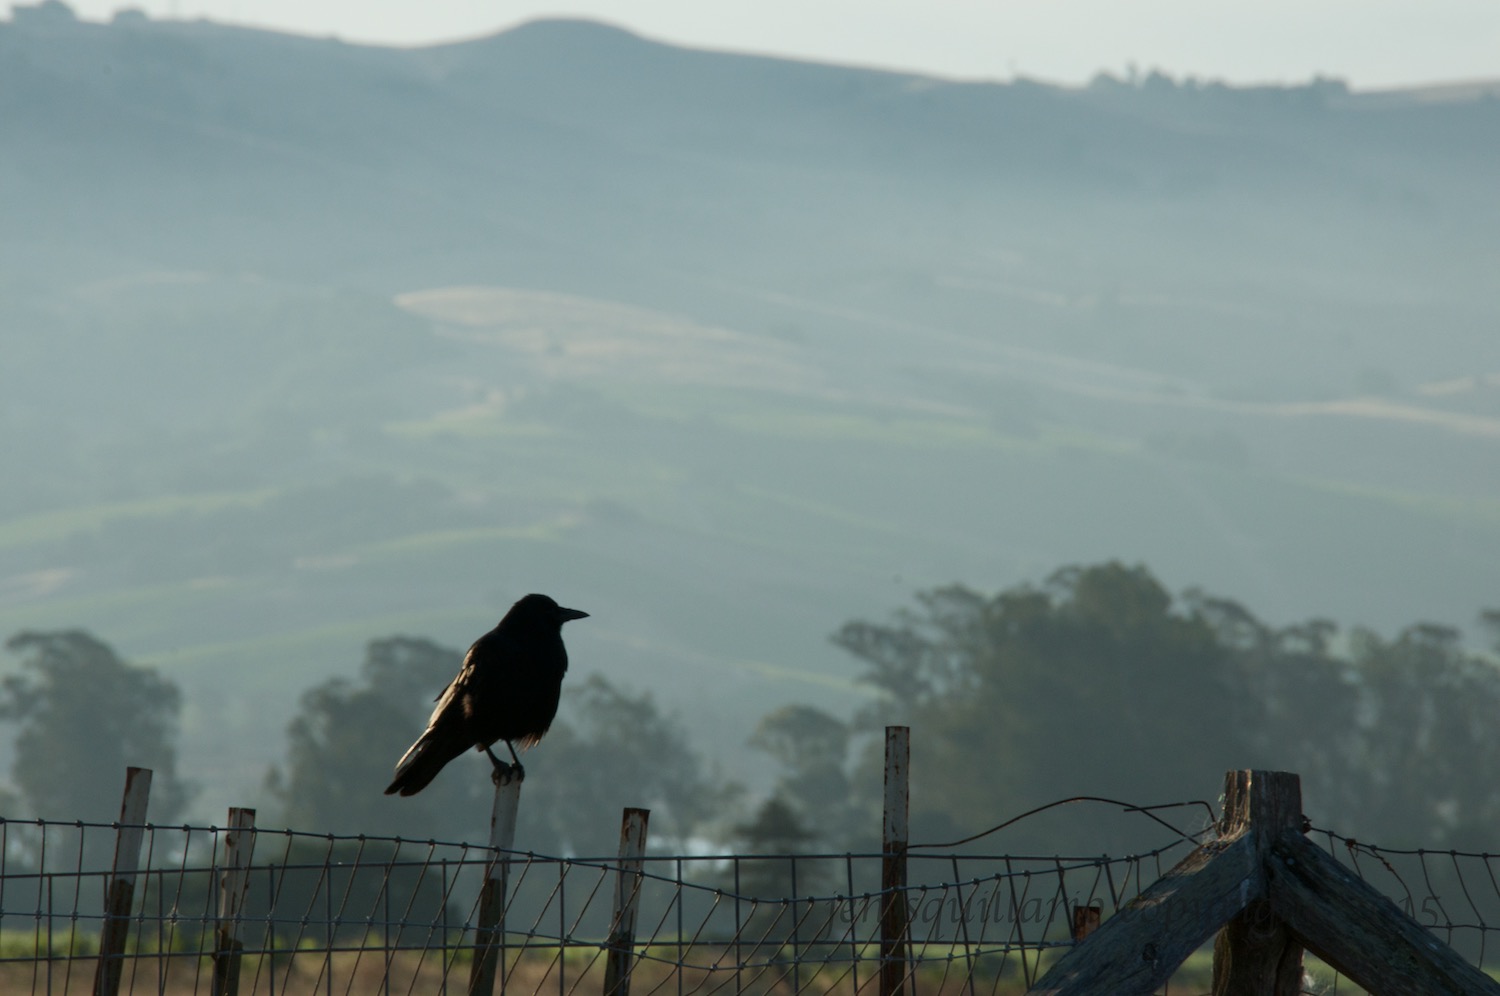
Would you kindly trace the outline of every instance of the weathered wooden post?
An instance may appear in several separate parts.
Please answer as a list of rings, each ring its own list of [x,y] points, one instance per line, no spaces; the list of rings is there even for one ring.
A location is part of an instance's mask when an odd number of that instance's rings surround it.
[[[1064,954],[1028,991],[1035,996],[1143,996],[1157,991],[1186,959],[1252,900],[1266,896],[1263,870],[1258,863],[1253,834],[1241,826],[1200,846]]]
[[[1272,911],[1304,947],[1370,993],[1463,994],[1467,996],[1500,996],[1500,983],[1464,958],[1353,871],[1300,834],[1286,834],[1271,847],[1267,863]]]
[[[1218,832],[1067,952],[1030,991],[1035,996],[1116,996],[1154,993],[1196,948],[1217,933],[1213,992],[1218,996],[1298,993],[1303,947],[1371,993],[1433,993],[1500,996],[1500,985],[1399,909],[1393,902],[1306,838],[1302,822],[1299,778],[1293,774],[1258,770],[1229,772],[1226,777],[1225,814]]]
[[[240,920],[249,883],[249,871],[255,843],[255,809],[231,807],[228,812],[228,828],[225,833],[219,882],[220,886],[215,950],[213,957],[213,991],[216,996],[237,996],[243,945],[239,938]]]
[[[474,946],[475,954],[471,967],[468,996],[491,996],[498,975],[504,988],[503,950],[510,853],[513,848],[521,783],[519,778],[497,776],[490,831],[491,859],[486,866],[486,877],[482,887],[477,914]]]
[[[119,991],[133,905],[135,883],[142,848],[152,774],[152,769],[127,767],[114,859],[105,902],[104,918],[93,990],[96,996],[116,996]]]
[[[614,916],[608,940],[603,996],[628,996],[634,956],[636,918],[643,877],[643,857],[645,852],[649,810],[637,808],[624,808],[622,818]]]
[[[1269,898],[1254,898],[1218,932],[1214,945],[1213,996],[1296,996],[1303,991],[1302,949],[1285,924],[1273,912]],[[1226,773],[1221,834],[1227,836],[1250,832],[1255,843],[1257,865],[1263,866],[1273,847],[1285,831],[1301,832],[1302,806],[1299,775],[1276,771],[1239,770]]]
[[[910,729],[904,726],[887,726],[886,730],[882,848],[882,901],[880,927],[881,970],[879,996],[904,996],[908,972],[907,959],[908,916],[906,890],[907,849],[909,837],[909,779]]]

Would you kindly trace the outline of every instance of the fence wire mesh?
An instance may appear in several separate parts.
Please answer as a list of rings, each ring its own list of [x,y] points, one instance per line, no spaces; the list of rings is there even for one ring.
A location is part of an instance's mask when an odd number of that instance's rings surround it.
[[[488,940],[497,948],[498,991],[531,994],[605,992],[607,963],[618,938],[621,867],[618,858],[563,858],[454,842],[257,829],[244,840],[244,902],[226,904],[229,828],[143,825],[141,861],[123,923],[127,940],[114,959],[122,993],[215,992],[232,961],[238,993],[264,994],[466,993],[471,969]],[[798,993],[875,994],[893,954],[881,941],[881,919],[894,901],[905,911],[898,966],[909,991],[995,996],[1023,991],[1072,943],[1075,912],[1094,910],[1102,921],[1131,901],[1194,847],[1194,836],[1180,834],[1160,848],[1122,857],[1011,855],[913,847],[907,853],[907,887],[881,890],[882,853],[648,855],[625,881],[636,906],[634,938],[628,942],[632,994]],[[0,820],[0,992],[91,992],[109,924],[110,868],[121,824]],[[1490,935],[1500,915],[1496,854],[1382,849],[1319,828],[1311,836],[1477,966],[1496,968],[1500,947]],[[502,925],[491,935],[480,924],[480,887],[502,869],[507,883]],[[1328,991],[1358,991],[1331,976]]]
[[[1322,828],[1312,828],[1308,838],[1325,846],[1328,852],[1389,898],[1406,913],[1471,963],[1493,974],[1500,974],[1500,876],[1496,876],[1500,855],[1475,851],[1384,848]]]
[[[619,859],[562,858],[462,843],[257,829],[247,842],[246,895],[236,914],[224,918],[227,828],[142,825],[142,857],[125,921],[127,941],[117,956],[121,993],[207,992],[216,986],[215,970],[234,957],[241,993],[292,994],[466,992],[470,968],[486,938],[478,919],[482,884],[499,868],[508,879],[502,929],[494,933],[500,979],[507,993],[601,992],[619,900]],[[1070,944],[1073,910],[1093,907],[1105,918],[1148,886],[1193,846],[1182,837],[1157,850],[1120,858],[909,852],[906,888],[881,890],[881,853],[647,855],[629,884],[636,911],[631,993],[874,993],[889,954],[881,949],[881,917],[893,901],[906,911],[901,969],[928,992],[997,993],[1025,989],[1051,951]],[[66,993],[91,991],[106,925],[112,858],[121,824],[0,820],[0,992]]]

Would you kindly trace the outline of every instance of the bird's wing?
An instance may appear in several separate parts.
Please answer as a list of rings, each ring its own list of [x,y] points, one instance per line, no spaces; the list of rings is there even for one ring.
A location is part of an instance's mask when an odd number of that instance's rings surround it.
[[[450,709],[461,709],[460,698],[469,688],[475,676],[475,650],[478,645],[477,641],[467,652],[459,672],[435,699],[436,705],[429,719],[428,728],[435,726],[442,715]]]
[[[423,747],[436,735],[440,726],[450,725],[461,718],[463,709],[460,698],[472,677],[473,669],[471,662],[472,648],[458,674],[435,699],[436,703],[423,734],[405,753],[397,764],[398,774],[407,763],[418,755]]]
[[[437,725],[438,717],[451,711],[463,713],[463,694],[467,693],[474,683],[475,662],[474,651],[479,648],[476,641],[463,656],[463,666],[459,668],[459,672],[434,701],[438,703],[432,710],[432,717],[428,719],[428,730]]]
[[[436,705],[429,718],[427,729],[431,730],[437,725],[441,717],[454,706],[460,691],[459,681],[456,677],[435,699]]]

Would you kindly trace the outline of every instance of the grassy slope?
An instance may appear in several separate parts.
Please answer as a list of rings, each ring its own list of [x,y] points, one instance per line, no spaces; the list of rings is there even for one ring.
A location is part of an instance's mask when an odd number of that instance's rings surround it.
[[[25,141],[0,162],[0,185],[18,209],[0,239],[1,447],[10,479],[0,499],[0,631],[80,624],[187,685],[189,775],[213,783],[206,811],[251,792],[303,687],[328,675],[353,673],[365,639],[404,630],[462,646],[523,590],[551,590],[596,613],[572,638],[579,667],[661,690],[710,748],[756,777],[742,738],[762,711],[796,697],[847,710],[855,667],[825,641],[842,621],[904,604],[914,588],[958,580],[989,588],[1038,579],[1060,564],[1117,557],[1147,562],[1173,587],[1201,584],[1282,623],[1317,614],[1390,628],[1424,617],[1463,624],[1490,598],[1500,542],[1493,503],[1496,342],[1488,107],[1323,105],[1302,91],[1123,93],[971,86],[666,50],[599,29],[552,26],[463,46],[403,54],[181,24],[133,33],[92,28],[26,41],[29,60],[0,61],[37,99],[0,108]],[[1421,391],[1468,377],[1471,390]]]

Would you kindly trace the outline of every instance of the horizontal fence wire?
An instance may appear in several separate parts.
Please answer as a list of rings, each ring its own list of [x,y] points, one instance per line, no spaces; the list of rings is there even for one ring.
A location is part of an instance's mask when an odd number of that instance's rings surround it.
[[[464,993],[476,949],[480,888],[503,865],[508,885],[499,948],[499,976],[507,993],[601,992],[616,911],[619,859],[563,858],[461,843],[254,829],[244,902],[230,923],[219,920],[229,828],[146,825],[120,967],[121,993],[209,992],[232,935],[241,994]],[[1024,990],[1058,949],[1070,946],[1073,910],[1093,906],[1105,917],[1138,895],[1193,846],[1180,838],[1157,850],[1121,857],[1029,856],[911,851],[905,889],[881,890],[882,853],[646,855],[633,889],[636,901],[632,994],[878,993],[882,914],[893,901],[906,906],[904,972],[926,991],[998,994]],[[91,991],[105,925],[111,863],[121,824],[0,819],[0,992],[62,993]]]
[[[500,992],[564,995],[603,992],[621,879],[619,859],[557,857],[456,842],[259,829],[250,832],[245,899],[228,923],[220,919],[231,831],[227,827],[145,825],[124,947],[118,954],[121,993],[211,992],[226,957],[236,958],[240,994],[466,993],[479,939],[480,889],[502,867],[507,881],[502,929],[495,933]],[[881,890],[882,853],[646,855],[630,881],[636,909],[630,992],[638,996],[738,993],[876,994],[881,990],[881,917],[893,901],[905,906],[903,977],[923,993],[999,996],[1023,992],[1069,947],[1076,909],[1093,907],[1104,920],[1144,891],[1196,845],[1182,834],[1160,848],[1126,856],[1007,855],[914,847],[907,852],[907,887]],[[112,859],[120,824],[0,819],[0,992],[79,993],[92,991],[106,924]],[[1500,918],[1500,856],[1483,853],[1387,849],[1315,828],[1310,836],[1477,966],[1500,968],[1500,945],[1490,935]]]

